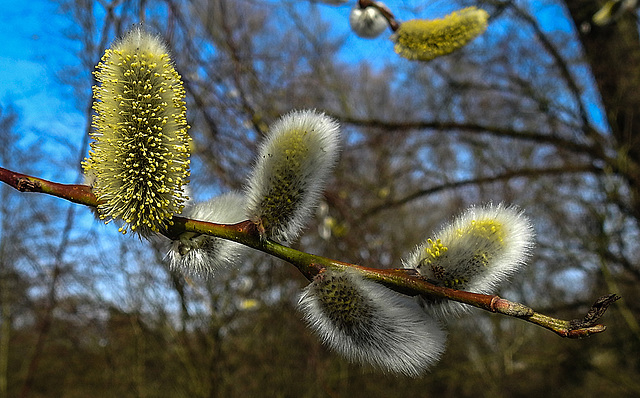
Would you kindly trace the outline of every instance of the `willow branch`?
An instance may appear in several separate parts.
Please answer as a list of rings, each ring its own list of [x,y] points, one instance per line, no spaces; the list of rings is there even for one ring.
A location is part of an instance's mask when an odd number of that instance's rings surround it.
[[[43,193],[58,197],[72,202],[88,206],[95,207],[100,203],[92,192],[90,187],[85,185],[69,184],[62,184],[31,176],[11,171],[7,169],[0,167],[0,181],[1,181],[21,192],[28,192]]]
[[[538,313],[525,305],[507,300],[495,295],[488,295],[456,290],[433,284],[413,270],[405,269],[377,269],[365,267],[299,251],[262,237],[254,224],[250,220],[231,225],[216,224],[175,216],[171,224],[163,234],[170,239],[175,239],[185,232],[204,234],[234,241],[284,260],[295,266],[307,279],[311,280],[326,269],[344,270],[348,267],[358,270],[364,277],[374,280],[400,293],[414,296],[418,294],[431,299],[436,298],[456,301],[488,311],[518,318],[552,331],[561,337],[580,338],[605,331],[606,327],[597,323],[610,304],[617,300],[619,296],[612,294],[599,298],[584,318],[566,321]],[[87,185],[60,184],[8,170],[0,167],[0,181],[5,183],[22,192],[33,192],[49,194],[76,203],[94,207],[100,203]]]

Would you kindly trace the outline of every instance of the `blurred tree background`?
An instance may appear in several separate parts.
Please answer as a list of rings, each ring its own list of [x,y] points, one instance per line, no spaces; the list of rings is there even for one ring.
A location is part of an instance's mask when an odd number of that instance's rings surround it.
[[[492,201],[518,204],[534,223],[538,243],[529,267],[501,290],[500,295],[562,319],[581,317],[596,297],[610,292],[623,295],[602,320],[609,330],[585,340],[567,340],[529,324],[476,310],[450,323],[448,349],[437,366],[419,380],[390,376],[347,362],[327,351],[305,326],[294,306],[305,279],[291,266],[256,252],[233,269],[207,281],[170,271],[164,258],[167,241],[140,242],[92,219],[88,209],[42,195],[19,194],[4,184],[0,188],[0,397],[281,397],[640,396],[640,89],[640,43],[636,13],[627,12],[609,26],[596,26],[589,22],[604,1],[509,1],[455,2],[403,0],[385,2],[400,19],[441,17],[462,6],[477,5],[491,14],[488,32],[460,51],[424,64],[397,58],[387,37],[366,41],[349,33],[348,14],[355,1],[339,7],[302,0],[59,0],[59,12],[69,17],[68,37],[79,63],[60,72],[61,81],[75,87],[77,108],[86,113],[89,130],[91,72],[111,40],[140,20],[166,39],[185,82],[193,143],[192,196],[201,199],[242,186],[258,144],[270,123],[291,109],[314,108],[335,116],[344,128],[343,154],[312,225],[294,248],[373,267],[401,267],[400,259],[439,226],[469,205]],[[20,111],[6,105],[0,108],[1,166],[63,182],[81,182],[79,162],[87,152],[87,142],[56,142],[58,154],[52,161],[51,146],[20,140]]]

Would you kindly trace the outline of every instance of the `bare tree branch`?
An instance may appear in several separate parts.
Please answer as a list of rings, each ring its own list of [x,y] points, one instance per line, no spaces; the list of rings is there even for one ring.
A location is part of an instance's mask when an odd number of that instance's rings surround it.
[[[548,144],[568,150],[577,153],[591,153],[593,149],[589,146],[556,136],[527,130],[515,130],[511,128],[505,128],[494,126],[488,126],[475,123],[462,123],[442,121],[422,121],[392,122],[373,119],[360,119],[347,116],[337,115],[331,115],[343,123],[357,126],[378,128],[390,131],[422,130],[427,129],[444,132],[448,132],[454,130],[523,140],[538,143]]]
[[[401,206],[414,200],[445,190],[458,188],[471,185],[478,185],[513,179],[523,177],[538,177],[552,175],[584,173],[600,173],[603,171],[592,165],[579,165],[577,166],[566,166],[550,168],[537,168],[514,170],[503,173],[495,176],[485,177],[480,177],[448,183],[417,191],[399,199],[393,200],[374,207],[365,212],[363,217],[369,217],[382,211]]]

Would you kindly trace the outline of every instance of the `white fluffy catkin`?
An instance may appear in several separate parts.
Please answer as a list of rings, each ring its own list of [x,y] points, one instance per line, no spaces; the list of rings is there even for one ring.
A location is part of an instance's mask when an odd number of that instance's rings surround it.
[[[325,344],[350,360],[368,364],[385,371],[415,377],[419,376],[438,360],[445,348],[446,334],[439,326],[438,322],[427,315],[414,299],[397,293],[375,282],[366,279],[354,270],[348,269],[344,271],[327,270],[315,277],[314,281],[303,291],[299,301],[299,307],[309,325],[320,337]]]
[[[339,147],[339,126],[332,118],[313,110],[293,111],[284,116],[271,127],[265,140],[261,145],[258,158],[248,182],[246,190],[248,201],[247,207],[249,218],[256,223],[261,231],[269,238],[291,240],[297,237],[311,215],[321,196],[327,178],[338,157]]]
[[[351,11],[349,19],[351,28],[357,36],[364,38],[375,38],[377,37],[388,28],[389,24],[387,20],[378,8],[370,6],[362,8],[357,3]]]
[[[496,206],[472,207],[449,224],[443,227],[440,232],[417,247],[403,262],[405,267],[417,269],[420,274],[444,286],[461,290],[487,294],[493,293],[498,285],[525,265],[533,245],[533,229],[528,219],[518,209],[500,204]],[[426,302],[441,315],[459,312],[468,307],[452,301]]]
[[[214,274],[216,270],[229,266],[238,261],[241,254],[245,251],[246,247],[238,243],[227,240],[206,235],[201,235],[190,232],[184,232],[178,240],[172,241],[167,255],[172,268],[201,276],[207,276]],[[245,206],[246,202],[244,195],[236,192],[229,192],[216,197],[206,202],[196,203],[187,202],[181,216],[197,220],[222,224],[234,224],[247,219]]]

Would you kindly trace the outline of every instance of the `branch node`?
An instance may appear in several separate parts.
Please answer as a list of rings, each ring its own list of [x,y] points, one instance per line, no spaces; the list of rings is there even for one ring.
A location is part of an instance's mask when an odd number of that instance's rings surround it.
[[[264,239],[265,237],[265,232],[264,228],[261,223],[257,223],[250,220],[246,220],[238,224],[237,225],[239,232],[245,233],[253,237],[258,237]]]
[[[16,185],[16,189],[21,192],[40,192],[41,190],[41,184],[37,181],[33,181],[28,178],[22,177],[18,178],[17,177]]]
[[[509,301],[510,300],[503,299],[498,296],[494,296],[491,302],[491,311],[501,313],[506,315],[520,318],[531,317],[535,312],[531,308],[522,304]]]

